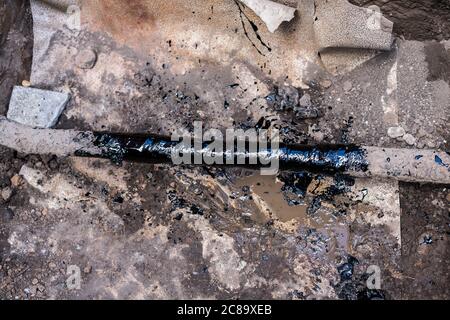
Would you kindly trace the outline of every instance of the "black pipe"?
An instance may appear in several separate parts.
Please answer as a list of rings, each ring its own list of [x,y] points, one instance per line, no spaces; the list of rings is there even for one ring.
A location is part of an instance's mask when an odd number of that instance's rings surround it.
[[[248,143],[245,144],[245,151],[237,153],[236,142],[234,150],[227,150],[224,143],[224,152],[214,153],[215,158],[221,159],[220,164],[226,164],[228,160],[233,160],[232,164],[236,165],[238,156],[243,160],[242,166],[253,168],[269,167],[268,162],[262,163],[262,157],[279,160],[279,169],[285,169],[306,170],[314,172],[327,172],[332,173],[349,171],[368,171],[368,162],[366,158],[366,153],[362,148],[351,145],[325,145],[313,146],[280,144],[278,150],[264,149],[254,152],[250,151]],[[172,163],[172,152],[176,151],[181,155],[187,155],[192,161],[188,164],[193,164],[194,155],[204,154],[212,151],[208,147],[209,143],[202,143],[200,148],[194,149],[193,138],[187,147],[180,148],[180,142],[175,142],[165,137],[153,135],[135,135],[104,133],[94,133],[95,139],[94,143],[101,151],[101,157],[110,159],[119,165],[122,161],[129,161],[153,163]],[[93,156],[84,152],[78,152],[78,156]]]

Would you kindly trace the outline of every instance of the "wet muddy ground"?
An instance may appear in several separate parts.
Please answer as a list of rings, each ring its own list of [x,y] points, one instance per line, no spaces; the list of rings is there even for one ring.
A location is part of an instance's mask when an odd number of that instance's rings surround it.
[[[126,163],[119,167],[104,160],[67,159],[22,155],[0,146],[0,297],[9,299],[82,298],[266,298],[293,299],[330,298],[353,299],[449,299],[448,279],[449,186],[400,184],[401,230],[401,247],[385,225],[372,223],[378,219],[388,221],[389,212],[372,199],[372,189],[383,194],[368,182],[359,183],[346,177],[313,175],[305,173],[284,173],[276,178],[259,176],[257,172],[240,169],[195,168]],[[270,114],[278,114],[274,123],[284,129],[283,136],[286,142],[360,142],[357,136],[349,134],[351,127],[371,120],[374,114],[339,117],[329,109],[323,87],[314,84],[306,91],[296,86],[271,83],[261,75],[250,87],[267,92],[268,112],[259,112],[259,102],[245,102],[248,88],[220,68],[204,75],[200,64],[197,74],[187,76],[201,84],[229,83],[219,103],[230,120],[207,114],[206,124],[244,128],[270,125]],[[147,64],[135,69],[129,80],[142,96],[130,102],[124,92],[112,101],[123,116],[120,120],[111,115],[97,114],[81,116],[85,110],[72,105],[57,127],[64,128],[166,133],[175,125],[186,126],[202,116],[196,111],[205,109],[209,100],[191,86],[180,87],[166,67]],[[1,64],[8,60],[9,71],[1,73],[1,97],[7,97],[13,85],[29,78],[32,34],[29,19],[19,19],[2,39]],[[381,8],[394,16],[400,12],[397,34],[409,39],[424,40],[449,39],[447,20],[418,27],[411,22],[421,15],[440,20],[448,8],[440,2],[434,6],[410,7],[391,0]],[[317,110],[326,114],[323,121],[337,121],[336,125],[322,133],[315,114],[305,117],[305,110],[298,107],[298,101],[305,93],[309,94]],[[383,290],[366,290],[367,266],[382,263]],[[72,265],[80,267],[83,281],[82,290],[66,290],[67,268]],[[18,17],[29,14],[25,1],[6,2],[2,9]],[[446,59],[445,53],[430,49],[429,64]],[[146,108],[149,97],[159,101],[156,109]],[[93,104],[104,98],[86,91]],[[436,72],[430,76],[448,81],[447,74]],[[117,25],[108,22],[114,32],[124,32]],[[100,38],[98,44],[108,47],[108,39]],[[74,84],[80,95],[88,88]],[[150,20],[136,7],[139,19]],[[1,114],[6,113],[6,99],[0,107]],[[1,21],[0,28],[5,31],[9,22]],[[235,108],[246,103],[251,111]],[[376,145],[378,137],[374,136],[372,141],[361,141]],[[159,117],[165,112],[168,119],[162,122]],[[351,78],[354,84],[365,77]],[[97,35],[87,34],[83,41]],[[65,80],[56,78],[56,84]]]

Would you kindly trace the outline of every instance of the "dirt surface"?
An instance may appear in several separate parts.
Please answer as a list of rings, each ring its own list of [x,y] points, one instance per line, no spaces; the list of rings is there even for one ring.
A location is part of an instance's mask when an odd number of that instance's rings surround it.
[[[0,297],[7,299],[87,299],[116,298],[157,299],[181,298],[268,299],[312,299],[329,298],[352,299],[449,299],[448,282],[449,186],[426,186],[351,179],[347,177],[286,172],[273,179],[261,178],[254,172],[241,169],[194,168],[128,163],[118,166],[104,160],[27,156],[0,147]],[[54,88],[70,87],[74,97],[57,128],[67,128],[160,133],[167,134],[175,127],[189,127],[194,120],[203,120],[208,127],[241,128],[278,126],[286,142],[317,143],[351,143],[409,147],[403,142],[386,138],[386,123],[382,122],[380,96],[385,94],[389,74],[399,60],[400,73],[416,67],[414,76],[434,84],[448,80],[445,68],[449,58],[442,46],[434,42],[399,44],[399,49],[379,56],[364,67],[348,75],[331,78],[331,86],[320,84],[324,75],[311,72],[317,80],[305,89],[282,77],[274,82],[268,75],[267,56],[271,54],[252,33],[247,39],[244,27],[251,31],[251,12],[246,19],[233,3],[233,19],[227,18],[227,34],[239,34],[248,46],[244,50],[255,55],[262,68],[255,68],[245,63],[237,53],[224,67],[198,57],[177,29],[169,32],[172,37],[145,42],[162,41],[161,52],[143,56],[131,49],[135,45],[128,29],[110,18],[114,12],[128,12],[121,18],[134,23],[138,33],[145,34],[157,28],[150,13],[138,2],[113,1],[111,11],[92,11],[108,13],[96,20],[110,33],[83,32],[75,39],[59,33],[47,54],[66,61],[42,72],[51,72]],[[445,108],[440,110],[407,79],[400,86],[411,100],[411,108],[400,111],[401,118],[416,135],[421,126],[426,133],[418,139],[421,145],[444,148],[448,133]],[[88,45],[93,43],[100,56],[96,66],[101,82],[87,71],[67,67],[77,55],[63,46]],[[413,37],[410,20],[423,11],[421,7],[407,10],[405,4],[398,32],[406,37]],[[382,268],[382,290],[367,290],[367,267],[376,264]],[[70,265],[81,269],[82,290],[68,290],[66,282]],[[428,24],[413,39],[437,40],[448,37],[443,30],[438,36],[435,22]],[[220,6],[208,7],[206,18],[198,25],[221,24]],[[269,43],[292,41],[298,20],[281,28],[288,40],[270,39]],[[395,236],[395,221],[397,200],[401,209],[401,246]],[[10,68],[2,77],[2,83],[15,83],[22,75]],[[299,99],[309,93],[314,109],[299,108]],[[427,49],[427,62],[405,58]],[[390,1],[382,8],[395,15],[400,2]],[[24,41],[11,42],[19,49],[33,37],[29,32]],[[429,121],[415,122],[420,108]],[[17,20],[10,32],[22,32],[23,26]],[[187,22],[204,17],[199,9]],[[196,67],[183,74],[183,67],[195,62]],[[18,59],[10,49],[6,59]],[[203,54],[209,54],[208,49],[196,44]],[[236,79],[236,69],[247,76]],[[103,2],[91,1],[92,6],[104,6]],[[425,12],[440,18],[442,12]],[[31,47],[27,46],[25,57],[31,56]],[[274,70],[281,75],[292,71]],[[111,86],[121,88],[115,92],[110,91]]]
[[[20,84],[24,80],[29,80],[31,69],[33,40],[32,27],[32,17],[28,1],[24,0],[14,1],[16,0],[5,0],[0,3],[0,114],[4,115],[6,112],[13,86]]]
[[[417,41],[433,40],[442,41],[450,38],[450,21],[449,17],[450,7],[450,2],[446,0],[355,0],[350,0],[351,3],[361,6],[365,6],[376,5],[380,7],[382,12],[386,14],[389,19],[394,22],[394,30],[397,35],[403,37],[408,40],[419,40]]]
[[[450,198],[448,186],[441,186],[402,184],[400,198],[402,206],[402,234],[403,238],[402,255],[403,276],[402,295],[403,299],[449,299],[450,290],[448,286],[450,278],[450,270],[448,266],[449,252],[449,236],[450,226],[449,203]]]

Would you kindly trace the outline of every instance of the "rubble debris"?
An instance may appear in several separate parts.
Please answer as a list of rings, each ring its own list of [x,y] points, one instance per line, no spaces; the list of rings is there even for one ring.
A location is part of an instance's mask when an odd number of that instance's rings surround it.
[[[291,21],[294,17],[297,9],[286,6],[282,4],[267,0],[239,0],[244,4],[256,13],[262,20],[267,26],[268,30],[272,33],[276,31],[283,22],[287,21]]]
[[[50,91],[27,87],[15,86],[11,98],[7,115],[8,119],[12,120],[31,127],[44,128],[50,128],[56,125],[59,118],[70,98],[69,94]]]
[[[321,110],[315,107],[317,103],[310,94],[305,92],[302,89],[291,86],[282,86],[280,87],[275,87],[273,90],[266,98],[268,105],[278,111],[293,111],[296,117],[300,119],[312,119],[320,117],[322,115]]]

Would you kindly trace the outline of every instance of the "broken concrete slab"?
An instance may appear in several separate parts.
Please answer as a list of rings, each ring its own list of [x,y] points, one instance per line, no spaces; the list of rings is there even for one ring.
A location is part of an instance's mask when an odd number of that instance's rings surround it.
[[[378,7],[374,6],[367,8],[363,8],[352,5],[346,0],[341,0],[330,2],[320,0],[316,2],[317,6],[315,17],[314,27],[316,38],[316,44],[325,68],[334,75],[347,73],[378,55],[382,51],[386,51],[390,50],[393,42],[393,23],[385,18],[383,16]]]
[[[283,22],[287,21],[291,21],[294,17],[297,9],[282,4],[267,0],[239,0],[244,4],[255,12],[264,22],[267,26],[268,30],[272,33],[276,31]]]
[[[330,48],[323,51],[320,55],[322,62],[327,71],[334,75],[345,74],[351,72],[364,63],[372,59],[378,55],[381,51],[366,49],[338,48]]]
[[[87,145],[91,142],[94,137],[93,135],[86,135],[82,132],[71,130],[66,130],[62,131],[50,129],[37,129],[11,121],[0,115],[0,146],[6,146],[12,149],[28,154],[51,154],[62,157],[75,154],[77,150],[83,149],[92,154],[100,154],[100,150],[96,148],[85,149]]]
[[[16,86],[14,87],[7,116],[11,120],[31,127],[46,128],[50,128],[57,124],[59,118],[70,98],[69,94],[38,89],[27,87]]]
[[[80,4],[78,0],[31,0],[30,3],[33,16],[33,32],[34,36],[33,53],[33,71],[38,69],[39,62],[46,59],[46,52],[56,31],[59,31],[65,34],[75,35],[81,29]],[[35,84],[36,82],[32,73],[31,82]]]
[[[314,26],[319,52],[329,48],[354,48],[378,50],[390,50],[393,40],[392,32],[393,28],[393,23],[387,19],[378,11],[371,8],[362,8],[351,4],[346,0],[327,1],[323,0],[317,0],[316,15]]]

